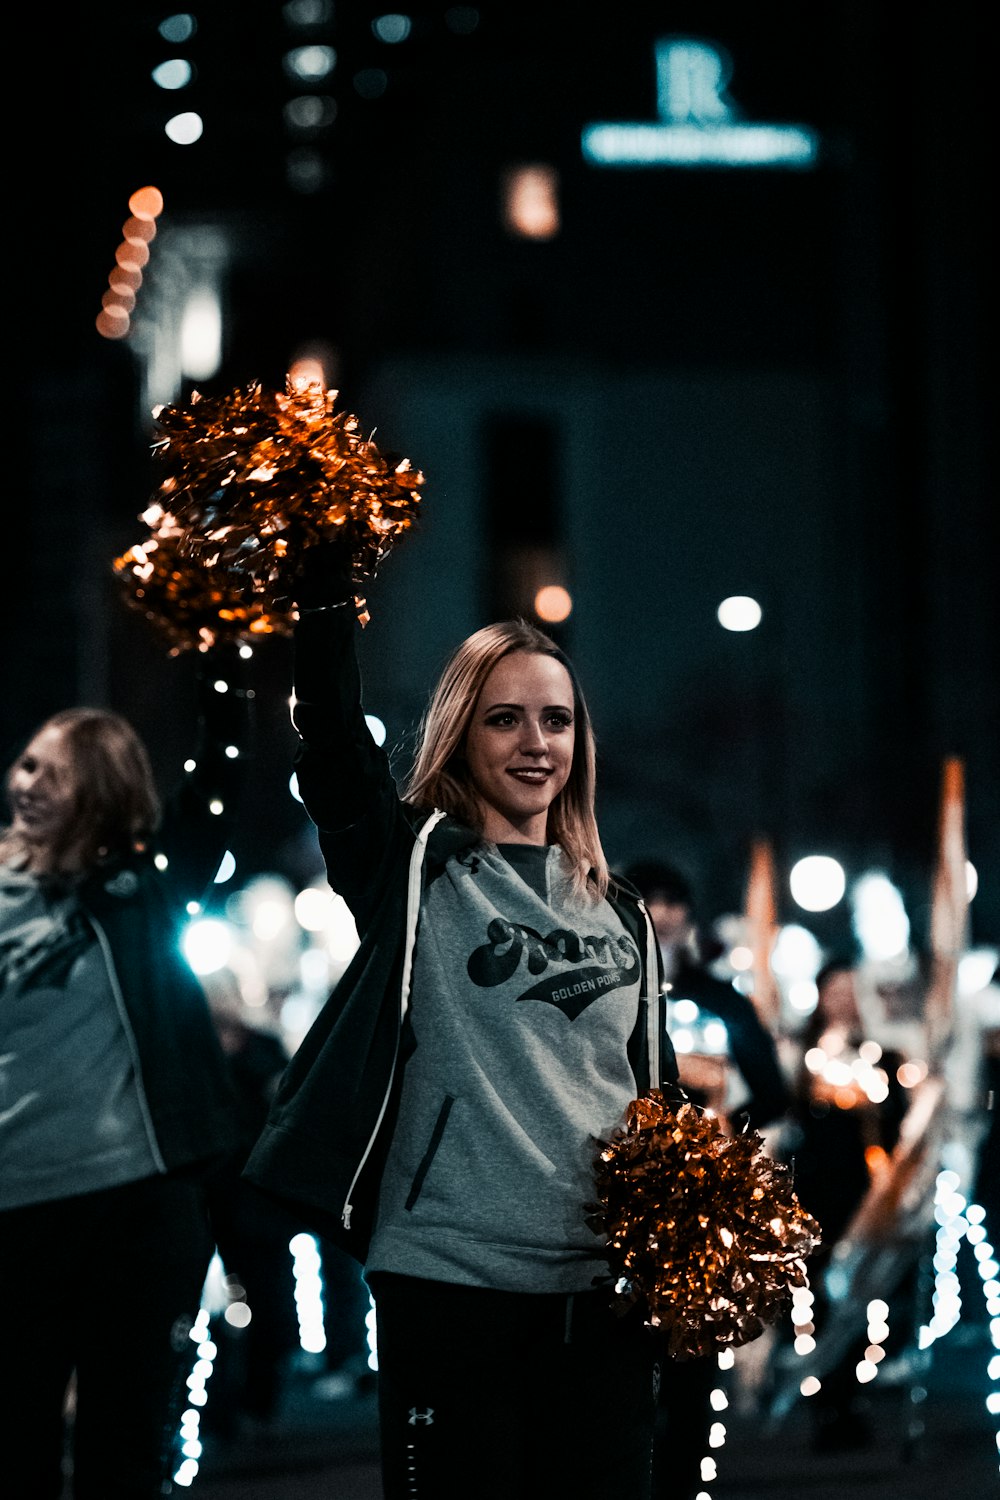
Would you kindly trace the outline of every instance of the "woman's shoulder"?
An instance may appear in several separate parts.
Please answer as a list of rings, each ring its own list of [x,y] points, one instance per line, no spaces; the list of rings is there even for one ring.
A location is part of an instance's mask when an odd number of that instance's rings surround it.
[[[28,869],[25,856],[12,851],[6,859],[0,850],[0,913],[6,913],[8,919],[21,910],[26,902],[31,902],[41,889],[41,881],[38,875]]]
[[[402,802],[404,812],[416,834],[427,828],[427,850],[443,863],[455,855],[482,842],[481,834],[442,809]]]
[[[141,851],[133,855],[116,857],[93,865],[81,874],[78,881],[78,888],[82,897],[107,896],[120,900],[134,896],[145,882],[159,877],[160,872],[155,864],[151,853]]]
[[[638,907],[642,905],[642,899],[641,894],[635,885],[626,877],[614,871],[609,871],[608,897],[613,901],[617,899],[622,900],[633,906]]]

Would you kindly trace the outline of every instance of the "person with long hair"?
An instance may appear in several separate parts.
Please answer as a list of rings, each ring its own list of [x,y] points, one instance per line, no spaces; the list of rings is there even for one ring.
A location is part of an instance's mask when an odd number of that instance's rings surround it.
[[[300,738],[295,762],[300,794],[316,826],[331,885],[355,915],[360,944],[353,961],[292,1058],[246,1173],[362,1262],[375,1303],[382,1474],[386,1500],[556,1494],[649,1496],[658,1345],[637,1306],[621,1310],[599,1235],[588,1224],[599,1143],[611,1137],[633,1097],[677,1074],[666,1029],[656,940],[635,890],[609,872],[595,817],[595,737],[576,671],[552,638],[522,619],[487,625],[457,647],[430,698],[411,771],[399,788],[364,719],[352,599],[341,590],[322,599],[306,578],[298,600],[293,719]]]
[[[854,1216],[896,1144],[906,1107],[906,1092],[897,1078],[903,1054],[875,1045],[874,1052],[882,1078],[882,1089],[871,1094],[856,1066],[872,1045],[859,1001],[857,964],[850,955],[831,956],[816,974],[817,1002],[796,1039],[797,1060],[793,1078],[793,1099],[781,1152],[794,1166],[797,1197],[822,1227],[822,1244],[809,1265],[814,1297],[813,1320],[820,1347],[833,1310],[828,1272]],[[812,1446],[819,1453],[863,1447],[877,1440],[870,1419],[868,1393],[855,1374],[868,1342],[863,1328],[824,1377],[821,1388],[809,1401]],[[891,1345],[898,1349],[903,1330],[913,1328],[915,1276],[911,1271],[896,1288],[897,1306]]]
[[[88,707],[59,711],[39,727],[10,766],[5,785],[11,820],[0,832],[0,1321],[4,1333],[5,1392],[0,1411],[4,1477],[11,1495],[39,1500],[63,1495],[66,1469],[74,1500],[149,1500],[169,1492],[180,1416],[196,1349],[189,1339],[215,1244],[206,1210],[209,1173],[232,1147],[234,1107],[223,1058],[204,994],[181,952],[180,938],[189,903],[201,899],[220,865],[231,825],[237,692],[227,701],[205,684],[202,744],[180,790],[162,808],[146,747],[131,724],[116,712]]]

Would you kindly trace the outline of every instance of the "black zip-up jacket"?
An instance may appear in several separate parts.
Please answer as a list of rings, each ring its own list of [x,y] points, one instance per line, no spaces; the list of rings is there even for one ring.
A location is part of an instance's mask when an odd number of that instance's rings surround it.
[[[364,717],[353,613],[349,606],[303,614],[295,633],[294,723],[301,738],[295,759],[299,793],[317,829],[331,885],[351,909],[360,938],[357,953],[286,1068],[266,1126],[247,1164],[245,1176],[363,1264],[367,1253],[381,1172],[396,1116],[402,1072],[409,1050],[408,993],[421,892],[455,853],[477,842],[480,835],[451,818],[401,802],[385,752],[375,744]],[[637,893],[623,881],[613,886],[609,899],[644,956],[644,993],[654,994],[653,1045],[659,1052],[658,1079],[676,1081],[676,1061],[666,1032],[658,945]],[[645,1000],[628,1050],[640,1093],[652,1083]]]

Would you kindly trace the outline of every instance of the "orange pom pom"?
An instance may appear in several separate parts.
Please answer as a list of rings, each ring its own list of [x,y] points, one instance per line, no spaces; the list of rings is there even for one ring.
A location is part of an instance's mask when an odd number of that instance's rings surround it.
[[[214,398],[195,394],[187,406],[165,406],[155,415],[159,432],[152,451],[165,473],[143,518],[150,536],[115,561],[114,568],[132,603],[170,638],[171,650],[204,649],[220,640],[249,639],[263,633],[289,633],[295,620],[294,581],[306,549],[336,537],[346,542],[356,587],[362,590],[401,535],[415,523],[424,476],[405,459],[389,459],[360,431],[357,417],[335,409],[338,392],[288,381],[284,392],[268,392],[257,383]],[[368,618],[359,592],[355,601],[362,624]]]
[[[819,1226],[794,1197],[790,1168],[766,1157],[760,1136],[750,1130],[736,1137],[724,1135],[688,1101],[673,1106],[661,1091],[652,1091],[629,1104],[624,1126],[603,1146],[594,1164],[599,1203],[588,1205],[590,1226],[605,1237],[609,1265],[624,1306],[642,1302],[646,1324],[664,1330],[672,1355],[701,1355],[752,1341],[791,1304],[791,1287],[806,1284],[805,1258],[821,1243]]]

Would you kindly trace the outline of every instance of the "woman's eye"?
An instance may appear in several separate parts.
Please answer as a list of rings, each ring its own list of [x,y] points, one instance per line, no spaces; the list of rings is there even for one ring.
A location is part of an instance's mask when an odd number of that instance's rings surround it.
[[[508,712],[504,712],[489,717],[486,721],[487,725],[492,726],[508,726],[514,722],[514,715]]]

